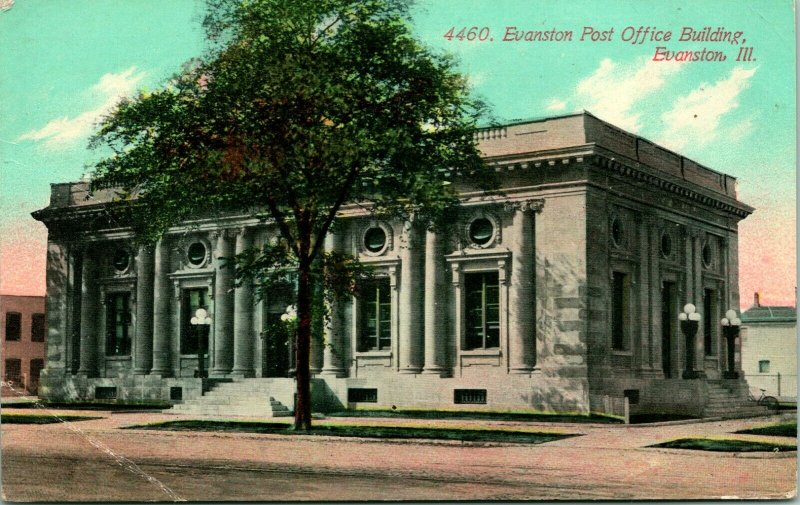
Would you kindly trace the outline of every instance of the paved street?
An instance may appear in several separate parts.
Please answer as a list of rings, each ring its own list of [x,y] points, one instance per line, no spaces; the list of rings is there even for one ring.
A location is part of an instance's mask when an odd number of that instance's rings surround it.
[[[794,454],[730,454],[643,448],[653,443],[685,436],[716,436],[769,421],[765,419],[652,426],[639,426],[494,422],[488,424],[525,426],[550,431],[577,433],[584,435],[539,445],[397,441],[273,435],[119,430],[123,425],[179,419],[167,414],[102,414],[101,420],[45,425],[2,425],[2,469],[3,499],[17,501],[47,501],[246,500],[523,499],[660,498],[679,499],[733,496],[745,498],[793,496],[795,488],[796,460]],[[436,422],[439,426],[485,424],[459,420]],[[406,420],[405,425],[430,425],[432,421]],[[740,435],[735,437],[759,440],[766,438]],[[387,421],[358,419],[365,424]],[[794,438],[780,441],[794,444]]]

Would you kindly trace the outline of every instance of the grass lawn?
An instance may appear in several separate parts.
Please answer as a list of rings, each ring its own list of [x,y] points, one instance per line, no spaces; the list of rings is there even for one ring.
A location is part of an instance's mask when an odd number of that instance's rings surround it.
[[[426,439],[538,444],[577,435],[505,430],[492,430],[374,426],[338,425],[315,425],[310,432],[294,431],[292,425],[287,423],[267,422],[186,420],[142,425],[128,426],[127,429],[138,429],[180,431],[193,431],[279,434],[292,435],[323,435],[330,436],[397,439]]]
[[[38,406],[44,407],[50,409],[85,410],[107,411],[136,410],[161,410],[170,408],[171,404],[167,402],[161,403],[137,403],[115,402],[49,402],[39,401]],[[23,403],[10,403],[0,405],[0,408],[29,409],[33,409],[37,408],[37,402],[27,402]]]
[[[5,424],[52,424],[64,421],[82,421],[87,420],[102,419],[102,417],[78,416],[69,415],[61,416],[57,418],[50,415],[42,414],[18,414],[0,414],[0,423]]]
[[[781,423],[745,430],[734,432],[740,434],[750,434],[772,436],[797,437],[797,423],[796,422],[791,422]]]
[[[796,446],[783,444],[774,444],[759,442],[740,440],[708,439],[702,438],[684,438],[650,446],[651,447],[681,449],[686,449],[721,452],[783,452],[796,451]]]
[[[520,413],[453,411],[397,410],[352,410],[326,414],[326,417],[357,417],[372,418],[429,419],[439,420],[444,419],[461,419],[511,421],[550,422],[559,423],[597,423],[620,424],[622,420],[611,417],[596,415],[568,415],[552,414]]]

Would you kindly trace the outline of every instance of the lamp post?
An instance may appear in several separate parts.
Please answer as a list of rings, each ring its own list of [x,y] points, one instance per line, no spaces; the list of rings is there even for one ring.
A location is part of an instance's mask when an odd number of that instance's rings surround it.
[[[192,325],[194,325],[196,334],[198,339],[198,365],[194,376],[197,378],[207,378],[208,375],[205,369],[205,361],[204,336],[207,336],[208,329],[212,321],[207,312],[204,308],[198,308],[194,316],[190,321]]]
[[[699,326],[701,316],[696,310],[696,306],[690,303],[684,306],[683,312],[678,315],[681,330],[685,337],[686,348],[685,355],[686,362],[684,371],[682,375],[683,379],[692,379],[701,378],[705,376],[704,372],[694,370],[695,352],[695,339]]]
[[[726,317],[722,318],[720,322],[725,337],[727,342],[727,371],[723,371],[723,378],[728,379],[739,379],[739,374],[735,368],[735,341],[740,334],[741,320],[737,315],[735,310],[731,309],[726,312]]]

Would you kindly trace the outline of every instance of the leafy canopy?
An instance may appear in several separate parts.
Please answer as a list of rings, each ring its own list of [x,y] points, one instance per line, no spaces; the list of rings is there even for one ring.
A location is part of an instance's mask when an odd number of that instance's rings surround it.
[[[274,220],[292,257],[308,264],[315,259],[339,209],[346,203],[360,205],[372,213],[408,217],[431,223],[457,202],[455,176],[487,178],[472,136],[483,105],[470,97],[465,80],[454,71],[454,61],[422,46],[411,35],[405,2],[389,0],[210,0],[205,25],[210,46],[205,55],[191,62],[162,89],[123,101],[103,122],[90,144],[110,147],[114,153],[96,165],[93,187],[123,187],[122,199],[135,199],[135,205],[122,206],[140,235],[154,240],[169,226],[188,219],[234,210]],[[264,256],[259,264],[266,268],[269,258]]]

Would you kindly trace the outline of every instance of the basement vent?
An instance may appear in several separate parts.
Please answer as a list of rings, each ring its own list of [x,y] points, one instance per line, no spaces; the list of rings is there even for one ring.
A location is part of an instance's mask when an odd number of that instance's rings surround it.
[[[348,388],[348,403],[377,403],[378,391],[376,388]]]
[[[624,397],[628,399],[630,405],[635,405],[639,403],[640,390],[636,389],[629,389],[624,391]]]
[[[182,399],[182,387],[170,387],[170,400],[177,401],[183,400]]]
[[[454,404],[487,404],[487,390],[483,389],[456,389],[454,392]]]
[[[95,389],[95,399],[109,400],[113,399],[117,399],[117,387],[109,387],[97,386]]]

